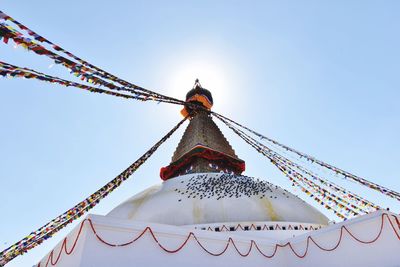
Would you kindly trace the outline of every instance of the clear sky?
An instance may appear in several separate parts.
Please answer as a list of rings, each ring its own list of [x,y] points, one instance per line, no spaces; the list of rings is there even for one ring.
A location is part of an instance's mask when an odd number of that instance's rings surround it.
[[[49,39],[90,62],[143,87],[182,99],[197,77],[214,95],[214,110],[231,117],[264,134],[302,151],[400,192],[399,174],[400,90],[399,74],[400,66],[400,1],[135,1],[32,1],[0,0],[0,9]],[[136,102],[35,81],[0,78],[0,208],[1,212],[0,249],[5,248],[74,205],[112,179],[150,147],[180,120],[179,107],[163,104]],[[183,127],[129,180],[94,209],[92,213],[105,214],[128,197],[153,184],[160,183],[159,168],[168,164],[182,133]],[[238,154],[247,164],[246,175],[264,178],[287,189],[291,184],[263,158],[221,124],[220,126]],[[52,62],[47,58],[14,47],[0,43],[0,60],[74,80],[66,70],[57,66],[49,68]],[[9,266],[32,266],[70,231],[69,227],[33,251],[13,261]],[[354,184],[337,181],[383,206],[399,212],[400,204]]]

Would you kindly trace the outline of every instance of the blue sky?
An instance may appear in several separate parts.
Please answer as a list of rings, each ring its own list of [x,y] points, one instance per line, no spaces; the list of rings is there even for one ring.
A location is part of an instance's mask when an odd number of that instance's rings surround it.
[[[214,95],[214,110],[237,120],[262,133],[309,154],[400,192],[398,176],[400,117],[400,83],[398,77],[400,68],[399,1],[115,1],[111,3],[96,1],[69,1],[62,4],[56,1],[15,1],[1,0],[0,9],[49,39],[90,62],[132,82],[167,95],[183,98],[197,77]],[[74,205],[113,178],[150,147],[181,119],[178,106],[130,101],[31,80],[0,79],[0,180],[0,206],[1,212],[0,249],[3,249]],[[160,182],[159,168],[168,164],[182,133],[183,127],[130,179],[91,212],[103,215],[125,199],[149,186]],[[264,178],[287,189],[291,184],[263,158],[221,124],[220,126],[238,154],[247,164],[246,175]],[[51,60],[9,45],[0,44],[0,60],[73,80],[66,70],[56,66],[49,68]],[[50,240],[26,255],[15,260],[8,266],[32,266],[70,231],[70,226]],[[399,213],[400,204],[354,184],[338,180],[341,184]]]

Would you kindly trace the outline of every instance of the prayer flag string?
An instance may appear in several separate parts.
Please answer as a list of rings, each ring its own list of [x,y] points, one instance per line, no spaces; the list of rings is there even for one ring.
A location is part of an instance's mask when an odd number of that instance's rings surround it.
[[[400,193],[377,184],[373,182],[360,177],[324,162],[304,153],[301,152],[282,144],[255,131],[247,127],[228,118],[217,113],[213,112],[213,114],[218,115],[222,118],[257,136],[262,140],[264,139],[268,141],[285,149],[286,150],[294,153],[301,157],[305,158],[312,163],[315,163],[335,173],[340,174],[346,179],[351,180],[357,183],[377,191],[390,197],[400,201]]]
[[[38,34],[13,18],[1,11],[0,12],[0,20],[9,21],[13,22],[16,25],[22,30],[25,31],[37,41],[42,43],[46,43],[50,45],[55,51],[61,52],[65,54],[71,58],[79,62],[89,68],[96,70],[100,76],[104,77],[113,81],[121,83],[123,85],[142,90],[147,90],[136,85],[123,80],[99,68],[84,60],[80,58],[68,51],[50,41],[44,37]],[[148,91],[149,93],[153,93],[152,91]]]
[[[180,100],[154,92],[123,80],[83,60],[34,32],[25,26],[1,11],[0,12],[0,21],[10,21],[17,25],[22,30],[27,31],[29,35],[33,37],[33,40],[4,22],[0,24],[0,41],[2,38],[4,43],[8,43],[9,39],[12,39],[16,44],[21,46],[40,55],[44,55],[54,60],[54,64],[60,64],[70,70],[71,74],[81,78],[81,80],[97,85],[105,86],[112,90],[123,90],[135,94],[142,93],[156,98],[163,99],[176,104],[183,104],[184,102]],[[63,57],[39,44],[37,42],[50,44],[55,51],[62,52],[74,60]],[[121,84],[122,86],[115,85],[114,82]]]
[[[96,205],[110,193],[120,186],[125,181],[165,142],[186,120],[186,118],[184,118],[170,131],[143,155],[120,174],[104,186],[69,210],[58,216],[37,230],[31,233],[21,240],[4,250],[0,252],[0,266],[4,265],[19,255],[21,255],[40,244],[45,240],[51,237],[67,225],[79,218]]]
[[[315,200],[322,205],[324,203],[322,199],[318,198],[319,197],[314,195],[318,191],[311,192],[307,188],[309,187],[300,180],[298,180],[299,174],[291,169],[286,167],[285,165],[280,162],[280,160],[267,153],[267,151],[263,149],[259,146],[252,140],[246,136],[240,133],[240,131],[233,126],[227,123],[221,118],[217,117],[223,122],[246,142],[254,148],[260,153],[265,156],[280,170],[292,181],[294,185],[298,187],[304,192]],[[345,218],[345,216],[339,212],[334,209],[332,209],[339,218]]]
[[[111,91],[106,90],[74,82],[66,80],[56,77],[48,75],[32,70],[25,68],[17,67],[13,65],[0,61],[0,76],[7,77],[15,78],[36,79],[42,81],[53,83],[61,85],[68,87],[74,87],[96,93],[102,93],[115,96],[120,97],[127,99],[134,99],[144,101],[151,100],[155,99],[151,98],[139,96],[128,95],[117,92]]]
[[[327,187],[328,187],[335,192],[341,195],[345,199],[355,203],[353,204],[362,208],[364,212],[369,212],[381,209],[381,207],[358,195],[342,187],[327,179],[324,179],[320,177],[312,171],[304,168],[299,164],[301,164],[305,166],[303,162],[298,158],[294,155],[283,149],[282,148],[271,143],[271,150],[277,149],[281,152],[278,152],[284,154],[293,159],[289,161],[290,164],[294,164],[296,168],[300,170],[301,172],[306,174],[310,176],[314,181],[317,181]],[[321,171],[325,173],[324,175],[329,175],[329,173],[326,173],[326,169],[321,167],[322,166],[317,165],[319,171]],[[296,165],[295,161],[300,161]]]
[[[219,119],[255,149],[262,154],[270,159],[272,163],[278,167],[293,183],[293,185],[300,186],[302,191],[322,205],[329,210],[332,210],[339,218],[347,218],[350,216],[355,216],[360,214],[360,212],[365,213],[369,212],[355,205],[344,199],[343,196],[346,196],[350,198],[348,193],[343,190],[342,193],[342,197],[337,195],[330,191],[318,185],[295,170],[295,168],[301,171],[304,171],[313,178],[317,178],[317,176],[309,172],[300,166],[295,164],[289,160],[268,148],[256,140],[247,135],[242,131],[238,129],[221,117],[215,116]],[[339,212],[338,209],[345,210],[346,215]],[[316,197],[315,194],[319,194],[321,198]],[[335,209],[333,208],[331,204],[335,204]],[[325,181],[325,185],[330,184]],[[374,207],[379,208],[375,204]],[[323,179],[318,177],[318,179],[323,180]],[[321,199],[327,199],[324,201]]]
[[[262,148],[266,150],[275,157],[282,161],[287,165],[298,170],[304,174],[310,177],[315,181],[319,182],[330,189],[336,193],[340,195],[339,199],[345,204],[358,211],[362,213],[366,213],[380,209],[380,207],[369,201],[364,199],[357,195],[329,181],[318,176],[318,175],[281,155],[270,148],[259,142],[255,140]],[[236,128],[241,134],[245,135],[249,138],[252,138],[247,135],[242,131]],[[309,183],[310,181],[305,178],[305,181]],[[354,204],[349,201],[353,200]],[[326,190],[322,188],[325,193]]]
[[[91,92],[110,95],[127,99],[133,99],[143,101],[153,101],[170,103],[168,100],[155,98],[156,97],[145,95],[138,93],[137,95],[125,94],[119,92],[111,91],[99,88],[70,81],[53,76],[48,75],[28,68],[20,67],[7,63],[0,61],[0,76],[14,78],[34,79],[61,85],[67,87],[74,87]]]

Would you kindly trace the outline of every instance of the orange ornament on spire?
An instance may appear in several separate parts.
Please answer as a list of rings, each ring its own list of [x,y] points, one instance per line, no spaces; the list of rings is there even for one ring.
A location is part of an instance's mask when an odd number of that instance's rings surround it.
[[[213,105],[213,99],[211,93],[211,92],[206,89],[202,88],[201,83],[200,85],[199,79],[196,79],[192,90],[189,91],[186,96],[186,102],[197,104],[200,104],[208,110],[212,110],[211,109]],[[189,116],[193,113],[193,109],[189,106],[185,106],[181,111],[181,114],[185,117]]]

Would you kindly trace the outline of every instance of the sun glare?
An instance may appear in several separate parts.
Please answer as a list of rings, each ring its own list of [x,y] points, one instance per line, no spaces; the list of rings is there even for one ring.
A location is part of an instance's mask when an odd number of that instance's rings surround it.
[[[180,99],[184,99],[186,94],[193,86],[196,79],[199,79],[201,85],[212,93],[214,101],[214,109],[221,110],[228,108],[230,98],[232,96],[230,88],[232,87],[232,79],[228,63],[223,60],[218,60],[214,58],[209,59],[205,58],[197,59],[184,60],[170,67],[168,72],[170,73],[167,83],[169,91],[169,94]]]

